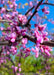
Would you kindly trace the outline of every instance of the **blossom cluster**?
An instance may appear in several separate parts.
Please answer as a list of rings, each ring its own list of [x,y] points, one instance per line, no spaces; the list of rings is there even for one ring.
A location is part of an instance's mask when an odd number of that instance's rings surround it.
[[[45,41],[49,41],[49,38],[47,38],[48,33],[45,31],[45,29],[47,25],[47,24],[42,25],[38,24],[40,25],[35,24],[36,29],[35,27],[34,32],[34,34],[33,35],[37,38],[36,43],[35,49],[33,48],[32,47],[32,51],[35,52],[35,56],[38,57],[39,55],[40,50],[42,51],[40,52],[47,54],[49,57],[51,55],[50,52],[51,51],[53,50],[48,46],[42,45],[40,44],[43,43]]]
[[[47,24],[41,24],[42,22],[42,18],[40,18],[38,14],[40,13],[36,13],[35,15],[36,19],[35,18],[36,22],[37,23],[35,23],[33,28],[32,29],[32,24],[31,22],[31,26],[25,27],[25,25],[28,21],[28,16],[21,14],[19,14],[19,12],[17,10],[18,7],[17,6],[16,0],[1,0],[0,3],[1,1],[1,5],[2,7],[0,9],[0,15],[1,13],[0,17],[0,21],[2,21],[1,25],[3,25],[3,27],[0,27],[0,29],[2,32],[2,36],[0,37],[1,41],[8,41],[8,44],[6,46],[2,46],[1,51],[2,49],[2,53],[0,55],[1,55],[0,60],[0,64],[4,63],[5,62],[6,64],[6,59],[10,60],[11,59],[7,57],[11,54],[12,55],[16,55],[21,57],[22,55],[24,58],[29,56],[31,51],[33,51],[35,53],[35,57],[37,58],[41,52],[42,53],[45,54],[49,56],[51,55],[50,52],[51,51],[53,50],[48,46],[43,45],[41,44],[45,41],[49,41],[49,38],[46,36],[48,36],[48,32],[45,31]],[[33,47],[30,48],[27,46],[29,41],[28,37],[25,36],[26,34],[27,33],[32,36],[36,38],[35,41],[35,48]],[[42,13],[44,13],[44,15],[50,14],[49,13],[48,7],[44,7],[42,10]],[[17,71],[18,69],[19,71],[20,72],[21,72],[20,64],[19,66],[18,64],[19,68],[14,66],[12,66],[13,72],[15,70],[16,73]],[[6,26],[5,28],[4,26],[6,21],[8,23],[5,24],[8,24],[7,28]],[[31,0],[29,5],[32,7],[33,5]],[[18,54],[18,49],[17,48],[19,45],[19,50],[21,54]],[[29,18],[32,14],[31,12],[31,10],[28,15],[30,14]],[[19,75],[21,74],[19,73],[18,73],[16,74]],[[21,35],[22,37],[20,40]],[[24,57],[23,55],[24,53]]]
[[[12,65],[12,67],[10,67],[14,70],[13,71],[17,72],[18,71],[17,75],[20,75],[21,70],[20,66],[21,68],[21,64],[19,63],[18,62],[18,67]]]
[[[1,17],[0,15],[0,20],[4,20],[2,19],[7,20],[9,21],[8,25],[10,26],[5,29],[8,30],[10,30],[10,32],[6,31],[7,32],[2,32],[3,36],[5,36],[5,40],[7,40],[11,42],[11,47],[9,47],[9,51],[5,51],[8,53],[6,54],[10,54],[10,51],[13,55],[17,54],[17,50],[16,46],[18,45],[17,37],[22,36],[24,36],[26,31],[27,34],[28,29],[27,28],[23,29],[19,26],[19,24],[24,25],[28,22],[26,21],[28,21],[26,16],[18,13],[19,12],[15,9],[17,9],[17,5],[15,1],[17,0],[12,0],[10,1],[8,0],[6,3],[5,2],[5,1],[2,2],[1,0],[1,3],[2,5],[5,4],[3,3],[8,4],[7,7],[9,6],[10,10],[11,8],[10,14],[6,9],[6,7],[2,7],[0,12],[2,15]],[[35,32],[30,36],[34,35],[35,37],[36,38],[37,38],[36,42],[35,51],[33,47],[32,50],[33,51],[37,54],[35,54],[37,58],[39,55],[39,50],[41,50],[41,52],[45,52],[48,56],[49,55],[51,54],[49,53],[51,50],[51,48],[50,47],[41,45],[42,42],[43,44],[43,41],[48,41],[49,39],[47,37],[48,33],[45,31],[46,25],[46,24],[43,25],[39,24],[35,24],[35,29],[33,31]],[[26,44],[28,43],[28,39],[27,38],[23,38],[21,42],[22,44],[21,48],[22,46],[24,48],[28,51],[24,52],[24,53],[28,52],[26,53],[31,52],[29,50],[31,49],[26,49]],[[48,9],[47,11],[48,7],[44,7],[42,10],[43,13],[45,14],[49,14],[49,13]],[[1,27],[0,30],[4,30],[5,28]],[[30,6],[32,6],[32,2],[30,2]]]

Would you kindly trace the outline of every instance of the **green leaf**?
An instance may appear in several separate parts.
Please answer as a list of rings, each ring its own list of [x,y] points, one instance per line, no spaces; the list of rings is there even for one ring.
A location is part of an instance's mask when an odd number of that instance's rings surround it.
[[[9,27],[11,26],[7,24],[9,23],[4,23],[5,28]]]

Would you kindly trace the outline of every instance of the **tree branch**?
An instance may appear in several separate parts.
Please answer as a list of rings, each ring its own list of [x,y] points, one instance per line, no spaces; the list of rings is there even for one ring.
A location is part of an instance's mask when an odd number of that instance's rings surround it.
[[[4,20],[0,20],[0,22],[5,22],[9,23],[13,21]]]
[[[26,25],[24,26],[27,26],[33,17],[37,12],[38,7],[40,6],[43,1],[44,0],[41,0],[37,5],[34,12],[31,16]]]
[[[44,3],[41,5],[49,5],[54,6],[54,4],[50,3]]]
[[[13,60],[12,60],[10,55],[8,55],[8,57],[13,65],[15,66],[15,64]]]
[[[14,66],[15,67],[15,64],[13,60],[12,60],[10,55],[8,55],[8,59],[9,58],[11,62]],[[14,70],[14,75],[16,75],[15,69]]]
[[[8,45],[9,43],[9,41],[0,41],[0,45]]]
[[[26,16],[34,7],[34,6],[28,10],[25,14]]]
[[[24,37],[23,35],[21,38],[17,38],[17,41],[21,40],[23,38],[26,38],[31,41],[35,43],[36,44],[37,37],[36,39],[35,37],[30,35],[26,33]],[[48,40],[50,41],[45,41],[42,43],[41,44],[41,45],[45,45],[49,46],[54,47],[54,40]],[[8,41],[4,41],[2,42],[1,40],[0,45],[9,45],[9,42]]]
[[[52,40],[48,41],[44,41],[42,44],[41,42],[41,45],[45,45],[49,46],[54,47],[54,42],[51,42],[54,40],[50,41]]]
[[[4,64],[3,64],[3,66],[9,69],[13,69],[8,66],[10,65]]]

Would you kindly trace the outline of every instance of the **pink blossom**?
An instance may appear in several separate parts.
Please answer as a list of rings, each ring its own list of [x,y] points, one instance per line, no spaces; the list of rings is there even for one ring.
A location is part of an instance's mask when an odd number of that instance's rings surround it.
[[[28,14],[28,16],[32,15],[32,14],[31,10]]]
[[[13,4],[9,5],[11,7],[9,8],[13,8]]]
[[[30,6],[33,6],[33,4],[31,0],[29,3]]]
[[[41,48],[41,52],[44,52],[44,50],[41,46],[40,50]]]
[[[45,11],[45,14],[49,14],[49,11]]]
[[[35,54],[36,59],[39,55],[39,48],[37,47],[36,46],[34,50],[34,48],[31,49]]]
[[[53,51],[52,50],[49,46],[45,46],[45,49],[49,51]]]
[[[45,41],[49,41],[49,38],[45,37],[44,38]]]
[[[27,44],[27,38],[23,38],[22,40],[22,44]]]
[[[6,10],[4,7],[1,9],[1,13],[4,13]]]
[[[40,35],[37,39],[37,42],[42,43],[43,43],[43,39]]]
[[[18,66],[20,67],[21,65],[19,62]]]
[[[49,14],[49,13],[48,9],[47,11],[48,7],[44,7],[42,10],[42,12],[46,13],[44,14]]]
[[[27,21],[27,17],[24,15],[19,14],[18,17],[19,22],[23,24],[25,24]]]
[[[5,60],[1,60],[0,62],[3,63],[4,61]]]
[[[19,67],[14,67],[15,71],[16,72],[18,68]]]
[[[8,14],[6,14],[6,17],[8,20],[11,16]],[[5,17],[5,16],[4,15],[4,17]]]
[[[12,64],[11,68],[14,69],[14,66]]]
[[[15,38],[13,38],[12,40],[11,38],[11,42],[15,42]]]
[[[17,73],[17,75],[20,75],[20,73]]]
[[[45,53],[49,56],[51,55],[48,50],[45,49]]]
[[[1,1],[1,4],[4,4],[5,1]]]
[[[47,24],[42,25],[38,26],[38,30],[40,31],[44,31],[46,27]]]
[[[10,38],[11,42],[15,42],[16,37],[17,37],[15,32],[12,33],[7,36]]]
[[[48,32],[44,32],[46,31],[42,32],[42,35],[44,39],[48,34]]]
[[[16,38],[16,33],[12,33],[11,36],[12,38]]]
[[[15,55],[17,52],[17,48],[15,46],[11,46],[11,49],[10,50],[13,55]]]
[[[0,15],[0,20],[2,20],[2,17]]]
[[[30,49],[33,50],[31,51],[36,53],[36,50],[34,48]]]
[[[21,68],[19,68],[19,72],[21,72]]]
[[[22,44],[23,48],[27,47],[25,46],[27,43],[27,38],[23,38],[22,40]]]
[[[26,48],[26,51],[28,52],[32,51],[28,48]]]
[[[44,9],[43,7],[42,12],[45,12],[45,8]]]
[[[39,55],[39,48],[35,47],[36,51],[35,55],[36,59]]]
[[[38,24],[35,24],[35,27],[38,27]]]
[[[5,28],[1,27],[0,28],[2,30]]]
[[[4,32],[2,32],[2,35],[6,35],[6,33]]]
[[[54,24],[54,21],[51,21],[52,24]]]
[[[40,33],[36,28],[34,32],[35,33],[35,37],[39,37],[40,35]]]
[[[18,49],[14,46],[11,46],[12,51],[13,50],[17,50]]]
[[[11,52],[7,51],[7,55],[11,54],[9,53]]]

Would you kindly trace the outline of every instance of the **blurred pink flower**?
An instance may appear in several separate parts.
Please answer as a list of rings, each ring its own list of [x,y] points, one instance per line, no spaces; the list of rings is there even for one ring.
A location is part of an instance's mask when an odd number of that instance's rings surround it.
[[[21,68],[19,68],[19,72],[21,72]]]
[[[39,25],[38,28],[39,31],[44,31],[46,27],[47,24],[43,24],[45,25]]]
[[[20,75],[20,73],[17,73],[17,75]]]
[[[48,50],[45,49],[45,53],[49,56],[51,55]]]
[[[33,6],[33,4],[31,0],[29,3],[30,6]]]

